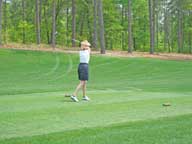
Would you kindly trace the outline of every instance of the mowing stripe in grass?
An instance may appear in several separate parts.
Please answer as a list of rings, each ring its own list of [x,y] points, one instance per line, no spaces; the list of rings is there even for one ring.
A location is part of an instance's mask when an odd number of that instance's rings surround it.
[[[75,130],[56,133],[52,133],[44,135],[24,137],[20,138],[14,138],[6,140],[0,140],[1,144],[19,144],[24,143],[37,144],[41,143],[42,144],[64,144],[62,143],[79,144],[87,143],[96,144],[114,144],[118,143],[125,144],[129,143],[130,144],[153,144],[151,143],[160,144],[189,144],[192,142],[191,138],[192,132],[191,124],[192,120],[192,115],[183,115],[175,117],[167,118],[161,118],[157,120],[150,120],[133,122],[125,123],[121,123],[105,127],[85,128],[79,130]]]

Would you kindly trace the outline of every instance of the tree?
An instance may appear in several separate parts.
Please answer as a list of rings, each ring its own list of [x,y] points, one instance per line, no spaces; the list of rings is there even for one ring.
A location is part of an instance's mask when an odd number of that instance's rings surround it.
[[[56,1],[54,0],[52,0],[52,40],[51,44],[53,48],[54,49],[55,49],[56,41],[55,43],[56,39]]]
[[[26,37],[25,26],[24,27],[26,20],[25,16],[26,18],[25,13],[26,13],[25,8],[26,7],[25,4],[25,0],[22,0],[22,19],[23,23],[22,34],[22,40],[25,45],[26,41]]]
[[[93,40],[92,29],[91,16],[92,15],[90,15],[92,11],[91,12],[91,8],[90,10],[89,7],[90,3],[91,5],[90,0],[85,0],[86,4],[86,8],[87,6],[85,13],[86,11],[86,15],[85,15],[87,19],[87,23],[88,35],[88,40],[91,41]]]
[[[125,5],[124,7],[125,4],[121,1],[120,0],[121,14],[121,24],[122,28],[124,25],[124,21],[125,17],[124,19],[125,15]],[[124,49],[125,41],[125,33],[123,30],[121,33],[121,48]],[[128,39],[128,41],[129,41],[129,40]]]
[[[155,44],[156,49],[158,49],[159,43],[159,6],[160,8],[159,4],[160,6],[159,0],[155,0],[155,16],[156,14],[155,23],[155,34],[156,40],[155,38],[156,42],[155,40],[156,46]]]
[[[189,29],[188,34],[188,41],[189,53],[192,53],[192,26],[191,21],[192,19],[189,19],[188,22]],[[191,14],[188,15],[191,15],[192,16]]]
[[[148,0],[149,10],[149,14],[150,28],[150,54],[153,54],[154,52],[155,37],[155,28],[154,30],[155,26],[154,13],[154,0]]]
[[[102,0],[98,0],[98,15],[99,23],[100,29],[99,27],[100,33],[100,40],[101,54],[105,54],[105,43],[104,30],[104,26],[103,15],[103,11]]]
[[[3,4],[2,0],[0,0],[0,46],[2,43],[2,2]]]
[[[84,7],[84,9],[80,11],[81,15],[79,17],[79,21],[78,19],[79,23],[78,25],[79,27],[78,29],[77,27],[77,31],[79,31],[79,34],[80,38],[83,37],[84,26],[86,21],[86,10],[85,12],[86,7]]]
[[[93,3],[94,7],[94,21],[93,30],[94,28],[93,37],[93,47],[96,48],[97,48],[97,40],[98,42],[97,37],[97,0],[93,0],[94,4]]]
[[[77,1],[73,0],[72,1],[72,47],[75,47],[76,45],[75,41],[76,37],[76,3],[75,2]]]
[[[40,20],[39,24],[40,22],[40,26],[41,28],[42,16],[42,0],[39,0],[39,22]],[[40,31],[41,33],[41,30]]]
[[[32,1],[28,0],[1,0],[1,16],[2,14],[0,34],[1,32],[1,43],[5,43],[7,39],[11,42],[36,43],[46,43],[55,45],[55,43],[62,46],[71,46],[71,39],[76,39],[81,40],[86,38],[92,42],[94,47],[100,47],[102,53],[105,53],[105,49],[114,49],[132,51],[132,50],[145,51],[149,51],[150,46],[150,54],[157,50],[160,52],[183,52],[187,53],[191,52],[191,48],[192,42],[191,38],[192,29],[191,22],[192,0],[187,0],[183,1],[179,0],[142,0],[138,1],[124,0],[84,0],[80,1],[76,0],[55,0],[56,7],[54,15],[53,0],[36,0]],[[56,24],[58,33],[57,40],[55,36],[56,32]],[[73,41],[72,46],[75,46],[75,41]],[[150,28],[148,28],[148,24],[150,21]]]
[[[128,0],[128,53],[132,53],[132,44],[133,46],[132,41],[132,22],[131,9],[131,0]]]
[[[69,32],[69,8],[67,6],[66,13],[66,26],[65,24],[66,28],[66,43],[68,47],[69,45],[69,40],[68,42]]]
[[[69,44],[70,42],[71,44],[71,40],[68,39],[71,39],[70,32],[70,27],[69,29],[70,23],[70,18],[69,20],[70,14],[69,10],[70,12],[70,7],[69,0],[66,5],[67,6],[66,9],[66,24],[64,26],[66,30],[66,34],[65,32],[66,38],[66,44],[68,48]]]
[[[183,19],[182,12],[180,7],[181,3],[180,1],[177,2],[178,12],[178,53],[182,52],[182,48],[183,38],[183,33],[182,35],[183,31],[183,29],[182,25],[183,27],[182,23]]]
[[[46,1],[43,1],[43,6],[44,4],[43,11],[44,21],[44,25],[43,25],[45,30],[46,40],[48,44],[51,44],[52,39],[50,39],[50,33],[49,22],[50,24],[49,19],[49,5],[48,1],[44,0]],[[51,36],[52,38],[52,33]]]
[[[41,40],[40,33],[40,18],[39,5],[39,0],[36,0],[36,34],[37,44],[40,44]]]
[[[6,39],[7,35],[6,37],[7,29],[7,0],[4,0],[4,23],[3,27],[4,31],[4,41],[6,44],[7,41],[7,37]]]
[[[167,46],[168,42],[169,44],[169,40],[168,37],[169,39],[168,35],[169,37],[168,26],[169,26],[168,23],[169,14],[168,11],[167,4],[166,0],[162,0],[164,1],[164,49],[166,52]]]

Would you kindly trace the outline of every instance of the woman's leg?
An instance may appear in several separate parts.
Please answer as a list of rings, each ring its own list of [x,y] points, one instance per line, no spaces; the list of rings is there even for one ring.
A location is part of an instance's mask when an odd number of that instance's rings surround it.
[[[76,88],[76,89],[73,94],[75,96],[77,96],[78,93],[82,86],[83,86],[84,82],[85,81],[80,81],[80,82]]]
[[[89,101],[90,100],[88,96],[86,96],[86,82],[85,80],[82,87],[84,88],[82,88],[83,92],[83,99],[81,100]]]
[[[86,81],[84,81],[83,86],[83,96],[86,96]]]

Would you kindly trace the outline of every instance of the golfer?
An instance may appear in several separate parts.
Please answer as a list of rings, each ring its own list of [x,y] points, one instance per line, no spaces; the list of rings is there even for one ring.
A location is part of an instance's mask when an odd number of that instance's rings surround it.
[[[86,96],[86,84],[88,80],[89,76],[89,71],[88,66],[90,58],[90,54],[91,50],[90,48],[91,44],[86,40],[85,40],[81,42],[81,45],[79,53],[80,59],[80,63],[78,67],[78,77],[80,81],[80,82],[77,86],[74,92],[71,96],[71,98],[74,102],[78,102],[79,101],[77,97],[79,91],[82,87],[83,94],[83,96],[82,100],[88,101],[90,100],[88,96]]]

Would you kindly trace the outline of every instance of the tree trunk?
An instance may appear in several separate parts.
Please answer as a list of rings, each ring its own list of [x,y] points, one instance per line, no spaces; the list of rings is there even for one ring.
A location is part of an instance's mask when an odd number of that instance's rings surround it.
[[[121,17],[121,26],[124,27],[124,11],[125,7],[124,9],[124,4],[122,3]],[[125,37],[124,34],[124,29],[121,33],[121,49],[124,50],[124,40],[125,42],[124,37]]]
[[[98,16],[100,28],[99,31],[100,29],[100,42],[101,50],[101,54],[105,54],[105,41],[104,32],[104,28],[103,13],[102,0],[98,0]]]
[[[188,33],[188,41],[189,53],[192,53],[192,30],[189,30]],[[189,29],[191,29],[192,27],[191,21],[192,19],[190,18],[189,17],[188,24]],[[190,13],[189,16],[192,16]]]
[[[128,0],[128,53],[132,53],[132,48],[133,50],[132,45],[133,45],[132,42],[132,22],[131,9],[131,0]]]
[[[171,20],[170,33],[170,37],[171,43],[170,41],[171,45],[170,43],[171,47],[171,53],[173,51],[174,45],[174,39],[173,34],[174,36],[173,32],[174,34],[174,25],[173,20]]]
[[[185,26],[184,22],[185,23],[184,17],[184,13],[182,13],[181,18],[181,32],[182,36],[181,45],[181,50],[183,53],[183,50],[185,46],[184,47],[185,41],[185,33],[184,32]]]
[[[181,53],[182,45],[182,17],[181,12],[182,11],[178,10],[178,53]]]
[[[26,12],[25,11],[25,0],[22,0],[22,18],[23,24],[26,20],[25,15]],[[25,45],[26,42],[26,36],[25,27],[23,26],[22,36],[22,40]]]
[[[64,6],[64,1],[60,0],[56,1],[59,3],[57,3],[56,12],[56,23],[58,18],[58,17],[61,11]]]
[[[134,36],[133,40],[133,44],[135,52],[137,50],[136,43],[136,38]]]
[[[158,23],[159,15],[157,11],[156,16],[156,49],[158,49],[159,45],[159,21]]]
[[[76,3],[75,2],[77,1],[73,0],[72,1],[72,47],[75,47],[76,45],[75,41],[76,37]]]
[[[69,8],[67,6],[66,15],[66,38],[67,46],[69,46],[69,39],[68,41],[69,33]]]
[[[7,0],[4,0],[4,24],[3,28],[4,32],[4,41],[6,44],[7,38],[6,40],[7,34],[6,35],[7,31]]]
[[[46,10],[46,6],[44,6],[43,13],[45,20],[45,26],[47,39],[47,43],[50,44],[50,34],[49,36],[50,31],[49,33],[48,20]],[[44,5],[47,5],[47,1],[45,1]]]
[[[36,0],[36,41],[38,45],[39,45],[41,41],[40,32],[40,22],[39,9],[39,0]]]
[[[38,0],[40,1],[39,6],[40,4],[39,9],[39,16],[40,26],[41,28],[42,16],[42,0]],[[40,31],[41,33],[41,29],[40,27]]]
[[[3,4],[2,0],[0,0],[0,45],[2,45],[2,2]]]
[[[152,19],[153,27],[152,26],[153,30],[153,48],[154,46],[153,51],[154,53],[155,49],[155,7],[156,7],[155,3],[156,5],[155,0],[152,0],[153,4],[152,11],[153,11],[152,15]]]
[[[158,1],[160,0],[155,0],[155,16],[156,14],[155,21],[155,48],[158,49],[159,45],[159,13],[158,15],[159,11],[159,5],[160,5]]]
[[[89,37],[88,40],[92,43],[93,38],[92,35],[91,26],[90,17],[90,13],[91,13],[89,9],[88,7],[86,11],[88,12],[86,12],[87,24],[88,29],[89,33]],[[86,0],[87,6],[90,5],[89,0]]]
[[[56,46],[55,42],[56,38],[56,4],[55,0],[53,0],[52,3],[52,48],[55,49],[55,44]]]
[[[79,24],[80,28],[79,29],[79,34],[81,38],[83,36],[83,32],[85,19],[85,13],[83,11],[80,16]]]
[[[168,31],[167,24],[168,26],[167,19],[167,11],[166,4],[166,0],[164,0],[164,51],[168,50],[167,49],[167,41]]]
[[[154,33],[155,35],[154,30],[154,1],[152,0],[148,0],[149,4],[149,13],[150,27],[150,54],[153,54],[154,52]]]
[[[192,53],[192,38],[191,34],[192,35],[190,31],[188,35],[189,35],[188,37],[189,49],[189,53]]]
[[[122,40],[121,47],[123,51],[125,48],[125,42],[126,34],[123,30],[121,33],[121,35],[122,39],[121,37]],[[127,42],[127,39],[126,40]]]
[[[93,38],[93,47],[96,48],[97,48],[97,40],[98,42],[97,37],[97,0],[94,0],[94,25],[93,29],[94,27]]]

